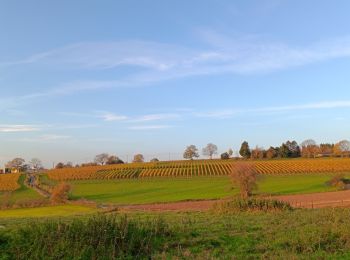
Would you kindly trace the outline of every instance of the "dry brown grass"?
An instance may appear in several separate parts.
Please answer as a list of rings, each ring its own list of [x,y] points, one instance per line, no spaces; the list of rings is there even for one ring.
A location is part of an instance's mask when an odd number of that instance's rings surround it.
[[[51,198],[50,198],[52,203],[64,203],[68,200],[69,196],[69,192],[71,191],[71,187],[69,184],[62,182],[53,188],[51,196]]]

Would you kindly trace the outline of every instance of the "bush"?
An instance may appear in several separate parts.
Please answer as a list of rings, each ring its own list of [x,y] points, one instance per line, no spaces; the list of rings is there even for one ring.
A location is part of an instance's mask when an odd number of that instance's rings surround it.
[[[340,190],[344,190],[346,187],[346,183],[347,185],[349,181],[347,180],[343,174],[337,174],[339,175],[335,175],[332,179],[327,182],[326,181],[326,185],[330,186],[335,187]]]
[[[288,203],[276,200],[265,199],[253,198],[248,199],[235,199],[231,201],[219,202],[215,204],[212,209],[215,213],[223,214],[221,213],[231,213],[247,211],[261,211],[265,212],[272,211],[287,211],[292,210],[292,206]]]
[[[221,154],[221,158],[222,160],[226,160],[230,158],[230,155],[226,152],[225,152]]]
[[[54,188],[51,195],[51,202],[56,203],[63,203],[67,201],[68,199],[69,193],[71,189],[71,187],[69,184],[65,183],[61,183],[54,187]]]
[[[251,196],[252,195],[252,191],[257,188],[257,172],[254,165],[250,163],[236,163],[233,169],[231,176],[232,183],[239,186],[240,192],[242,198],[245,199]]]

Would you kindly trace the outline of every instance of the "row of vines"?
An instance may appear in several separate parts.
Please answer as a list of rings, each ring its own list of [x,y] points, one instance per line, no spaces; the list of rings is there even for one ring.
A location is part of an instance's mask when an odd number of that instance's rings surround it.
[[[9,191],[13,191],[19,188],[20,186],[18,183],[18,182],[20,175],[21,174],[1,174],[0,177],[0,192]]]
[[[57,181],[72,180],[105,179],[125,179],[136,178],[159,177],[181,177],[204,176],[210,176],[229,175],[234,171],[237,161],[231,160],[203,160],[201,161],[181,161],[150,163],[137,163],[117,165],[98,166],[70,168],[50,170],[48,173],[49,178]],[[350,172],[350,159],[343,159],[334,158],[330,159],[307,159],[285,160],[257,161],[252,162],[259,174],[285,174],[308,173],[333,173]]]

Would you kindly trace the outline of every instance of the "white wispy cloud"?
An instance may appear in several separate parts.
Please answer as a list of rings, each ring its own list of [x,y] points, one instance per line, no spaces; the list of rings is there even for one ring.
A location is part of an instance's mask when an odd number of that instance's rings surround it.
[[[166,113],[162,114],[153,114],[145,115],[138,117],[134,119],[131,119],[131,121],[136,122],[146,122],[151,121],[168,120],[172,120],[181,118],[181,116],[180,114],[172,113]]]
[[[123,66],[136,67],[140,69],[129,72],[115,80],[79,80],[70,82],[57,86],[47,87],[48,90],[15,97],[2,98],[0,104],[0,110],[18,105],[35,99],[67,95],[87,91],[95,91],[103,89],[109,89],[144,86],[163,81],[179,78],[204,75],[231,74],[245,74],[264,73],[340,58],[350,58],[350,36],[328,39],[302,46],[293,46],[289,44],[265,40],[258,36],[230,36],[226,34],[221,34],[211,30],[207,30],[202,33],[203,44],[198,48],[155,42],[140,41],[88,42],[79,43],[33,55],[18,61],[0,62],[0,67],[19,66],[29,66],[33,64],[56,68],[91,70],[116,69]]]
[[[158,70],[165,70],[170,68],[175,64],[179,62],[186,57],[191,55],[192,50],[179,46],[170,44],[133,40],[128,41],[106,42],[83,42],[74,44],[60,48],[41,53],[35,54],[25,59],[11,62],[1,62],[0,65],[5,66],[24,65],[33,63],[37,63],[45,65],[64,65],[72,68],[95,69],[109,69],[121,66],[135,66]]]
[[[222,119],[229,118],[240,113],[242,111],[231,109],[224,109],[222,110],[218,110],[199,112],[195,112],[191,114],[195,116],[195,117],[204,118],[213,118]]]
[[[39,137],[39,138],[44,141],[53,141],[66,139],[70,139],[72,137],[65,135],[50,134],[46,134]]]
[[[161,113],[157,114],[135,115],[136,116],[128,115],[124,115],[112,112],[104,111],[95,111],[91,113],[88,113],[65,112],[58,113],[61,115],[79,117],[98,118],[103,120],[104,121],[108,122],[119,121],[123,121],[128,123],[145,122],[156,121],[160,121],[173,120],[182,118],[183,114],[177,113]]]
[[[27,132],[33,132],[42,131],[40,132],[51,130],[59,130],[74,129],[91,128],[96,127],[99,125],[93,124],[71,124],[73,125],[67,124],[46,124],[41,125],[23,124],[0,124],[0,133],[6,133]]]
[[[192,113],[193,116],[201,118],[223,119],[241,115],[272,113],[284,113],[291,112],[299,110],[321,110],[343,108],[350,108],[350,100],[344,100],[342,101],[327,101],[311,103],[291,105],[285,106],[275,106],[255,108],[251,108],[241,109],[237,108],[217,110],[197,112]]]
[[[264,40],[257,36],[230,36],[226,34],[221,34],[211,30],[202,30],[201,34],[204,41],[201,48],[197,48],[157,42],[151,42],[134,40],[130,41],[100,42],[83,42],[37,54],[19,61],[9,62],[0,62],[0,66],[27,65],[33,63],[42,64],[47,67],[51,65],[77,69],[110,69],[125,66],[132,66],[144,68],[144,78],[157,80],[165,78],[182,77],[191,75],[225,73],[256,73],[270,71],[332,59],[350,56],[350,35],[331,39],[327,39],[304,46],[293,46],[289,44]],[[92,89],[109,86],[117,83],[113,81],[91,82],[77,81],[51,91],[51,94],[65,93],[71,89],[80,90]],[[118,83],[123,84],[139,84],[135,76],[139,73],[121,79]]]
[[[42,135],[34,137],[26,137],[19,139],[15,140],[17,141],[26,142],[35,142],[48,143],[61,141],[68,140],[72,141],[71,140],[72,137],[67,135],[49,134],[46,134]]]
[[[30,132],[39,131],[42,129],[38,126],[32,125],[0,125],[0,132],[5,133],[25,132]]]
[[[103,119],[105,121],[120,121],[128,119],[128,117],[123,115],[119,115],[111,113],[106,113],[100,116],[99,117]]]
[[[166,125],[140,125],[136,126],[132,126],[127,129],[134,130],[151,130],[166,129],[171,128],[174,126]]]
[[[176,113],[171,113],[149,114],[136,116],[116,114],[112,112],[100,111],[93,113],[83,113],[65,112],[59,113],[63,115],[82,117],[99,118],[107,122],[120,121],[129,124],[147,122],[177,120],[181,119],[183,120],[195,118],[224,119],[242,115],[257,114],[267,114],[286,113],[301,110],[321,110],[343,108],[350,108],[350,100],[337,100],[333,101],[328,101],[314,102],[302,104],[295,104],[283,106],[272,106],[252,108],[219,108],[211,110],[202,111],[188,108],[184,109],[175,109]],[[65,126],[68,128],[76,128],[95,127],[98,125],[79,125],[75,126]]]

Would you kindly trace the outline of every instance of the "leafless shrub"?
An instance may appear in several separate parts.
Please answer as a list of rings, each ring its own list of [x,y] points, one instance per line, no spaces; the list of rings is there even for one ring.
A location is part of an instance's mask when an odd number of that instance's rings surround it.
[[[68,199],[69,193],[71,189],[71,186],[68,184],[63,182],[54,187],[51,196],[51,202],[54,203],[63,203],[67,201]]]
[[[250,197],[252,195],[252,191],[257,188],[257,172],[255,168],[254,164],[250,163],[241,162],[239,163],[234,164],[231,176],[232,183],[237,186],[239,187],[242,199],[246,199]]]

